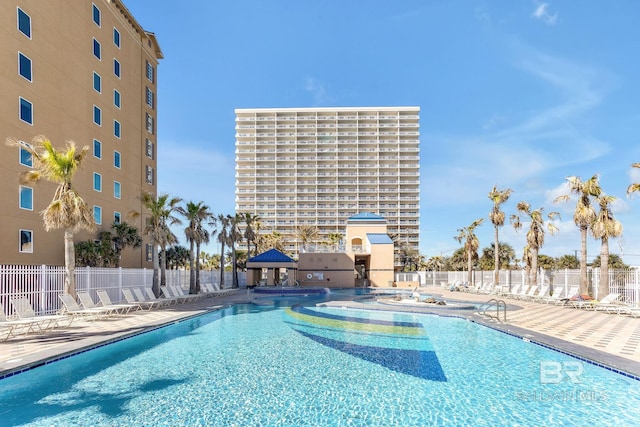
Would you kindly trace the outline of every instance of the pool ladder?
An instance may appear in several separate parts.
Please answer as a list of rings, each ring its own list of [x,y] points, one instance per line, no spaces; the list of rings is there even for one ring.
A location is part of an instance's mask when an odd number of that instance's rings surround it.
[[[477,310],[478,314],[488,317],[492,319],[496,319],[499,323],[501,321],[500,319],[501,309],[502,313],[503,322],[507,323],[506,314],[506,304],[504,300],[499,300],[494,298],[479,306]],[[495,315],[489,312],[492,306],[495,306]]]

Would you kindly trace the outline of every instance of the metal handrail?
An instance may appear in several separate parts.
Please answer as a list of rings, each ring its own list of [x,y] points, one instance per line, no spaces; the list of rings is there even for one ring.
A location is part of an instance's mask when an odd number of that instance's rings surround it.
[[[503,300],[499,300],[494,298],[479,306],[477,310],[478,314],[491,318],[495,318],[500,323],[500,309],[502,309],[503,318],[503,322],[507,323],[506,310],[506,302]],[[489,308],[493,305],[495,305],[496,312],[495,315],[488,313]]]

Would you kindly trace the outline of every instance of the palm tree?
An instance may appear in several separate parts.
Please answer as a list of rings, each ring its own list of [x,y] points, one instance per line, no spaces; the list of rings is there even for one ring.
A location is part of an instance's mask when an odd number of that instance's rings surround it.
[[[539,250],[544,244],[545,233],[544,208],[532,210],[530,204],[524,201],[517,203],[517,211],[521,214],[527,216],[530,222],[530,228],[526,235],[527,245],[524,256],[530,261],[526,264],[530,267],[529,275],[529,284],[537,284],[538,254]],[[558,229],[551,221],[560,216],[558,212],[552,212],[547,215],[549,222],[545,223],[550,234],[554,234]],[[519,230],[523,225],[518,214],[511,215],[511,221],[515,229]]]
[[[223,289],[224,287],[224,280],[225,252],[224,254],[225,246],[229,238],[230,216],[222,214],[219,214],[217,218],[220,225],[220,229],[218,233],[217,241],[221,244],[220,261],[220,288]]]
[[[257,234],[261,228],[260,217],[256,214],[246,213],[240,215],[245,224],[244,237],[247,241],[247,260],[251,255],[251,244],[253,241],[255,250],[253,255],[257,255],[257,246],[256,242]]]
[[[473,221],[469,226],[456,230],[460,233],[454,237],[461,244],[464,240],[464,250],[467,256],[468,278],[468,284],[472,284],[472,264],[473,254],[477,255],[477,251],[479,247],[479,241],[475,233],[475,229],[485,220],[482,218]]]
[[[115,266],[120,268],[120,260],[122,251],[128,246],[135,248],[141,247],[142,239],[138,232],[137,228],[125,222],[118,223],[114,222],[111,226],[112,231],[111,240],[115,254]]]
[[[608,264],[609,260],[609,247],[608,242],[610,238],[615,238],[621,236],[623,231],[622,224],[614,218],[611,208],[611,204],[615,201],[615,197],[602,194],[596,199],[600,208],[595,221],[591,227],[592,234],[594,238],[601,240],[600,263],[601,261],[600,274],[600,279],[598,289],[598,297],[601,298],[605,296],[609,293]]]
[[[81,165],[90,147],[84,146],[78,153],[74,141],[67,141],[65,151],[57,151],[45,136],[36,136],[31,144],[11,139],[6,140],[8,145],[22,148],[31,154],[33,169],[20,174],[20,183],[36,183],[42,180],[58,184],[52,200],[42,213],[45,230],[64,229],[65,275],[65,292],[75,297],[75,250],[73,238],[75,233],[83,229],[90,231],[95,230],[95,221],[91,210],[82,198],[72,186],[73,177]]]
[[[505,213],[500,210],[500,205],[507,202],[513,190],[509,188],[502,190],[498,190],[494,184],[493,190],[487,195],[493,204],[492,210],[489,214],[489,218],[494,226],[494,286],[499,285],[500,258],[499,241],[499,228],[503,226],[505,221]]]
[[[168,245],[177,242],[177,239],[170,229],[170,225],[180,224],[180,220],[173,215],[182,199],[177,197],[169,198],[169,194],[163,194],[157,197],[150,192],[144,192],[140,198],[143,205],[149,212],[149,216],[143,233],[151,237],[154,249],[153,252],[153,265],[154,269],[152,287],[153,292],[156,296],[160,296],[160,286],[166,285],[166,249]],[[158,257],[158,248],[160,251],[160,257]]]
[[[302,225],[297,227],[296,232],[296,237],[301,243],[303,250],[306,250],[308,245],[316,242],[319,232],[318,227],[311,225]]]
[[[598,176],[596,174],[587,181],[583,181],[577,176],[566,177],[571,194],[576,194],[578,198],[573,216],[574,222],[580,231],[581,237],[580,281],[580,294],[586,294],[588,281],[587,278],[587,233],[590,227],[596,218],[596,213],[591,203],[592,197],[598,197],[602,191],[599,185]],[[553,203],[568,201],[571,195],[563,195],[557,197]]]
[[[328,234],[328,238],[327,240],[329,245],[333,247],[334,249],[335,250],[342,240],[343,237],[342,234],[333,232]]]
[[[236,243],[241,241],[242,237],[242,233],[240,232],[239,225],[242,221],[242,218],[239,214],[234,216],[229,216],[228,242],[227,242],[231,249],[232,253],[232,288],[238,288],[239,286],[237,272],[237,252],[235,248]]]
[[[629,195],[634,192],[640,192],[640,183],[633,183],[629,185],[627,189],[627,195]],[[634,163],[630,165],[634,168],[640,168],[640,163]]]
[[[212,216],[208,206],[201,202],[196,203],[190,201],[183,207],[178,207],[177,212],[183,216],[189,222],[185,230],[185,236],[190,245],[189,254],[190,252],[190,294],[195,294],[199,293],[199,248],[202,242],[209,240],[209,232],[203,227],[203,222],[208,220]]]

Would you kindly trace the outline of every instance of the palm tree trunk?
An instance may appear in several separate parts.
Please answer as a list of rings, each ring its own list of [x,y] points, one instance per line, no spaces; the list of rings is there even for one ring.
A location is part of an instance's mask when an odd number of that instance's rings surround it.
[[[601,260],[600,273],[600,278],[598,288],[598,299],[602,299],[604,297],[609,294],[608,260],[609,256],[609,252],[608,237],[604,236],[601,240],[601,247],[600,256]]]
[[[232,284],[232,288],[237,288],[239,287],[237,273],[237,264],[235,246],[236,245],[232,244],[232,263],[233,261],[232,269],[233,275]]]
[[[468,279],[467,283],[469,287],[470,286],[472,285],[472,255],[471,251],[468,251],[467,255],[468,261]]]
[[[579,294],[582,295],[587,294],[588,283],[587,274],[587,237],[588,227],[585,226],[580,228],[581,236],[581,248],[580,271],[580,290]]]
[[[153,246],[153,259],[152,257],[153,263],[153,268],[152,291],[156,297],[160,297],[159,276],[159,255],[158,257],[159,250],[158,246],[154,241]]]
[[[530,274],[531,278],[530,281],[530,285],[533,286],[537,285],[538,262],[538,249],[536,248],[531,248],[531,269]]]
[[[190,246],[190,285],[189,294],[193,294],[197,293],[196,288],[196,277],[194,253],[194,249],[195,243],[193,239],[191,239]]]
[[[196,293],[200,293],[200,243],[196,241],[196,269],[195,267],[196,273]]]
[[[75,249],[73,239],[73,231],[70,229],[65,229],[64,236],[65,264],[65,292],[70,295],[76,298],[75,277]]]
[[[161,248],[160,255],[160,286],[162,287],[166,286],[166,249],[163,245]]]
[[[498,286],[499,282],[500,259],[499,254],[499,241],[498,226],[495,226],[494,237],[494,280],[493,287]]]
[[[224,253],[225,244],[221,242],[221,247],[220,268],[220,289],[224,289],[224,266],[225,262]]]

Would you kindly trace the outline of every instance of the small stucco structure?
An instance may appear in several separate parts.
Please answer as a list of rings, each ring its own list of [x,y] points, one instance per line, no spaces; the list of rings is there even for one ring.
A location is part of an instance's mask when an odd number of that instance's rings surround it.
[[[279,284],[280,272],[286,270],[289,277],[295,277],[295,271],[297,268],[297,263],[291,258],[276,249],[271,249],[267,251],[251,258],[246,262],[247,274],[247,284],[250,286],[258,285],[262,279],[263,269],[266,269],[266,283],[261,284],[271,285]]]
[[[347,220],[345,238],[343,244],[335,246],[318,246],[303,248],[299,254],[297,279],[301,286],[346,287],[357,286],[386,287],[393,286],[394,276],[394,243],[387,233],[387,221],[379,215],[364,212],[354,215]]]

